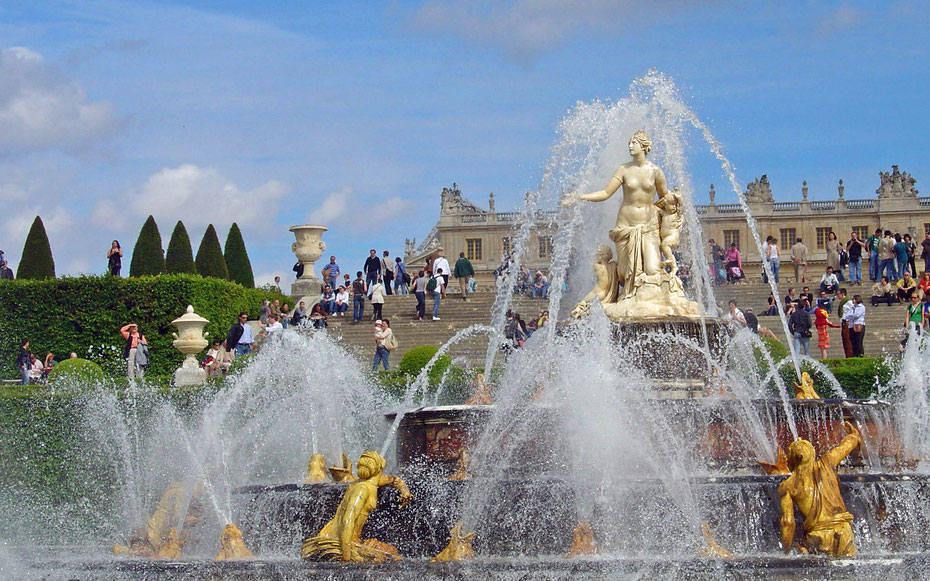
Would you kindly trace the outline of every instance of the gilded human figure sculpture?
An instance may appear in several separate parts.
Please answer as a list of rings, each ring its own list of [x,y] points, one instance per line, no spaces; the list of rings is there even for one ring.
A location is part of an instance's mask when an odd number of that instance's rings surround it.
[[[821,399],[815,388],[813,380],[808,372],[802,372],[800,384],[793,382],[796,394],[795,398],[800,400],[801,399],[807,400],[812,399]]]
[[[861,443],[860,433],[847,421],[844,425],[847,435],[838,443],[817,458],[813,445],[808,440],[798,439],[788,447],[788,464],[791,474],[778,488],[782,515],[780,523],[783,550],[788,553],[793,545],[796,527],[795,518],[795,504],[804,517],[803,528],[807,547],[798,546],[802,552],[812,551],[837,556],[851,556],[856,554],[855,540],[851,525],[854,516],[848,512],[840,492],[836,466]]]
[[[438,554],[429,560],[432,562],[452,562],[466,560],[475,558],[475,553],[472,544],[476,536],[475,532],[464,533],[463,528],[464,524],[460,521],[453,526],[450,532],[450,540],[446,547]]]
[[[357,480],[349,484],[333,518],[324,526],[316,536],[306,539],[303,543],[301,554],[302,558],[320,561],[369,562],[400,561],[399,552],[392,546],[374,539],[361,540],[361,533],[371,511],[377,507],[378,489],[383,486],[393,486],[400,494],[402,508],[413,498],[402,478],[383,474],[386,461],[377,452],[369,451],[362,454],[357,463]]]
[[[305,484],[326,482],[326,464],[325,457],[321,454],[317,453],[312,455],[308,463],[308,474],[304,481]]]
[[[221,533],[220,540],[221,547],[215,561],[233,560],[245,560],[254,558],[253,553],[246,547],[241,530],[233,523],[227,523]]]
[[[615,298],[609,292],[606,299],[601,299],[606,314],[611,320],[652,319],[674,316],[697,317],[701,313],[698,304],[686,298],[681,281],[676,275],[677,267],[672,251],[677,247],[683,221],[681,217],[681,197],[677,190],[669,191],[664,173],[659,167],[646,158],[653,144],[645,131],[637,131],[629,142],[629,151],[633,160],[619,166],[603,190],[564,199],[563,205],[570,206],[578,200],[598,202],[606,201],[622,188],[623,199],[617,218],[616,227],[608,234],[616,249],[616,275],[618,287]],[[586,310],[575,308],[574,316],[584,316]],[[606,281],[600,275],[594,293]]]

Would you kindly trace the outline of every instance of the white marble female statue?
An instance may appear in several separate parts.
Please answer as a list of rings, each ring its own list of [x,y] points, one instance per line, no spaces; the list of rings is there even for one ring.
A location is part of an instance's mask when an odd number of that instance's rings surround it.
[[[622,187],[623,199],[617,218],[616,227],[610,231],[609,236],[616,246],[617,261],[617,276],[620,288],[615,302],[604,304],[604,310],[612,320],[677,316],[699,316],[699,306],[686,298],[680,281],[675,274],[677,268],[671,251],[677,244],[682,222],[680,212],[680,193],[669,191],[663,171],[646,157],[653,144],[645,131],[637,131],[629,142],[629,150],[633,160],[618,167],[605,188],[595,192],[565,199],[562,204],[569,206],[577,200],[601,202],[609,199]],[[672,273],[666,272],[666,266],[672,269]]]

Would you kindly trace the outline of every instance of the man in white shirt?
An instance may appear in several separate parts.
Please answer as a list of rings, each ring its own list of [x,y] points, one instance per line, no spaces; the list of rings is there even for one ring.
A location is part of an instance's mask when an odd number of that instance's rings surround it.
[[[445,294],[445,281],[442,268],[437,268],[434,275],[433,279],[436,282],[435,287],[432,292],[434,300],[433,315],[432,320],[436,321],[440,320],[439,313],[440,300]]]
[[[839,282],[836,274],[834,274],[832,266],[827,266],[825,272],[820,281],[820,291],[830,294],[835,294],[838,288],[838,284]]]
[[[264,328],[264,332],[267,338],[270,339],[275,335],[283,330],[283,325],[279,322],[278,317],[276,314],[273,313],[269,315],[269,325],[262,327]]]
[[[450,277],[451,269],[448,261],[444,256],[444,249],[441,247],[437,248],[438,255],[434,260],[432,266],[433,273],[437,273],[441,270],[443,281],[442,299],[446,297],[446,292],[445,290]]]
[[[850,341],[852,345],[853,357],[860,357],[864,356],[863,342],[865,330],[865,306],[862,302],[861,295],[856,294],[851,301],[847,302],[844,306],[843,320],[846,322],[849,330]]]

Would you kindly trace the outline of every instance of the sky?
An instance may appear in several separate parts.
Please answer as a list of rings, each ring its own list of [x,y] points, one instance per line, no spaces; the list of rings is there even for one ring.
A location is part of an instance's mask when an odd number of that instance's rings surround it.
[[[196,250],[207,224],[214,223],[223,244],[231,222],[240,224],[258,283],[292,278],[291,224],[320,223],[330,228],[322,237],[345,270],[360,269],[370,247],[402,255],[405,238],[423,239],[438,218],[441,188],[457,183],[465,196],[484,206],[493,191],[498,211],[517,209],[525,192],[538,186],[560,121],[575,103],[624,98],[632,81],[654,67],[674,79],[684,100],[713,131],[744,184],[767,173],[776,201],[800,200],[802,180],[808,181],[811,199],[835,199],[837,179],[844,179],[846,199],[875,197],[879,173],[896,164],[917,178],[917,189],[930,188],[930,118],[927,105],[930,93],[930,1],[875,2],[627,0],[431,0],[424,2],[115,2],[0,2],[0,246],[15,271],[29,226],[38,214],[46,225],[59,275],[103,274],[110,241],[118,238],[125,249],[124,276],[141,226],[150,213],[156,218],[166,247],[176,220],[183,219]],[[717,204],[737,201],[724,187],[719,164],[704,150],[696,147],[689,164],[697,203],[706,203],[709,184],[717,184]]]

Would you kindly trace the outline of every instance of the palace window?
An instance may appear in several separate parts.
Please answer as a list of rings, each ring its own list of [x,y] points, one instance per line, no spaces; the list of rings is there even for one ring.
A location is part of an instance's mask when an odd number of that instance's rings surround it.
[[[816,230],[816,248],[819,250],[825,249],[829,234],[833,229],[830,227],[817,227]]]
[[[724,250],[728,249],[734,242],[738,248],[740,248],[740,230],[724,230],[723,232],[724,246]]]
[[[538,257],[541,259],[547,259],[551,258],[552,250],[552,244],[551,237],[546,236],[538,238]]]
[[[791,249],[795,242],[797,237],[795,228],[780,228],[779,241],[780,249],[787,251]]]
[[[470,260],[482,261],[482,239],[478,238],[468,238],[466,241],[466,257]]]
[[[851,231],[855,232],[859,240],[865,242],[870,234],[869,229],[870,231],[870,226],[854,226]],[[928,223],[925,227],[930,226]]]
[[[502,259],[507,259],[512,252],[512,237],[504,237],[500,240],[502,240]]]

